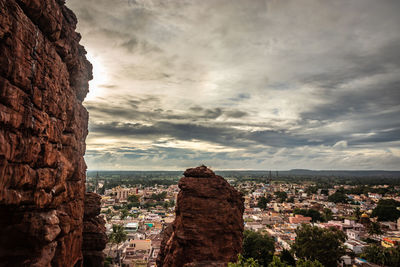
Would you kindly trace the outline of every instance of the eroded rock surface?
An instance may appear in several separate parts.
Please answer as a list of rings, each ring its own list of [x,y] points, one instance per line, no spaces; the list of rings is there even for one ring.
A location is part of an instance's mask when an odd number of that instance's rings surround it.
[[[159,256],[157,260],[157,266],[226,266],[228,262],[236,262],[237,256],[241,251],[243,235],[243,220],[244,202],[241,194],[236,190],[223,178],[214,174],[211,170],[204,166],[185,170],[184,177],[179,180],[179,187],[181,190],[178,195],[176,210],[176,217],[174,222],[164,230]]]
[[[91,64],[87,61],[84,48],[79,44],[80,36],[75,31],[77,20],[72,11],[65,7],[63,0],[0,0],[0,266],[82,266],[82,240],[86,165],[83,158],[87,133],[88,113],[81,104],[88,91],[88,82],[92,77]]]
[[[102,266],[104,260],[104,256],[102,251],[105,249],[107,242],[107,238],[105,225],[105,221],[97,215],[100,213],[101,206],[100,202],[101,198],[100,196],[94,193],[86,193],[85,196],[84,221],[83,234],[83,248],[84,267],[92,267]]]

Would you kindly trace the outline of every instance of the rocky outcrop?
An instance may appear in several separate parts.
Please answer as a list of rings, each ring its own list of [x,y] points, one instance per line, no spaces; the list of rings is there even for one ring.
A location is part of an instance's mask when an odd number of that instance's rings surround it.
[[[86,59],[84,48],[79,45],[80,36],[75,30],[77,20],[74,14],[64,6],[64,0],[0,0],[0,240],[0,266],[82,266],[82,240],[86,165],[83,158],[87,133],[88,113],[81,104],[88,91],[88,80],[92,78],[91,65]]]
[[[100,213],[100,203],[101,197],[94,193],[86,193],[85,196],[84,219],[83,236],[83,244],[82,251],[83,249],[84,267],[96,267],[101,266],[104,260],[104,256],[102,251],[105,249],[107,242],[107,238],[105,225],[105,221],[97,215]]]
[[[178,195],[176,210],[176,217],[172,225],[164,230],[160,251],[157,261],[157,266],[226,266],[228,262],[236,262],[237,256],[241,251],[243,235],[243,222],[244,202],[241,194],[236,190],[223,178],[214,174],[215,173],[203,165],[199,167],[185,170],[184,177],[179,180],[179,187],[181,190]]]

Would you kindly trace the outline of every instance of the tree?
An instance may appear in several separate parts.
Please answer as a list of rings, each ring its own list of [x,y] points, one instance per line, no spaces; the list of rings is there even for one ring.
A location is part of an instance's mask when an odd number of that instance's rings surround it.
[[[287,193],[283,191],[277,191],[279,192],[274,192],[275,196],[281,201],[279,202],[284,202],[287,198]]]
[[[166,209],[167,210],[169,206],[169,202],[168,201],[164,201],[166,202],[163,202],[163,206],[165,210]]]
[[[364,249],[361,255],[360,256],[365,259],[373,263],[380,264],[384,265],[383,264],[383,248],[380,246],[373,244],[364,248]]]
[[[292,196],[285,201],[288,203],[294,203],[294,197]]]
[[[356,218],[357,221],[359,221],[361,217],[362,213],[360,209],[360,207],[356,207],[354,211],[354,213],[353,213]]]
[[[240,253],[238,256],[238,261],[235,263],[228,263],[228,267],[260,267],[260,266],[257,261],[252,258],[244,259],[242,255]]]
[[[346,235],[340,230],[333,228],[326,229],[304,224],[302,226],[297,228],[296,233],[297,236],[292,248],[298,258],[314,261],[317,260],[325,266],[328,267],[336,267],[338,261],[345,253],[345,248],[343,244],[346,239]]]
[[[129,195],[127,199],[128,201],[127,207],[130,209],[133,207],[139,207],[140,205],[140,201],[138,196],[134,194],[130,195]]]
[[[132,194],[130,195],[129,195],[127,199],[129,203],[130,202],[139,202],[139,197],[137,195],[133,194]]]
[[[113,224],[112,229],[112,231],[109,237],[109,242],[111,242],[113,244],[117,244],[117,250],[118,254],[119,264],[121,267],[121,258],[120,251],[118,247],[120,243],[124,242],[127,238],[127,234],[124,229],[123,225],[119,225]]]
[[[326,195],[326,197],[329,193],[329,190],[327,189],[322,189],[321,191],[321,195]]]
[[[288,250],[284,249],[283,250],[280,255],[280,259],[283,263],[284,262],[289,265],[295,266],[296,262],[293,256]]]
[[[108,221],[112,219],[113,215],[113,214],[110,208],[109,208],[104,212],[106,216],[106,220]]]
[[[274,255],[272,262],[271,261],[268,265],[268,267],[290,267],[289,265],[284,262],[281,261],[279,257],[275,256]]]
[[[167,194],[167,192],[161,192],[163,193],[155,194],[153,193],[150,198],[157,201],[162,201],[166,198]]]
[[[252,231],[247,230],[244,231],[243,248],[243,257],[246,259],[252,258],[257,261],[262,266],[267,266],[272,260],[275,249],[274,240],[273,238],[267,235],[263,235],[259,233]]]
[[[104,261],[104,267],[108,267],[111,266],[112,262],[112,258],[110,257],[106,257]]]
[[[333,219],[333,214],[332,210],[328,208],[324,208],[323,213],[323,217],[325,221],[329,221]]]
[[[392,199],[380,199],[377,206],[372,212],[372,217],[378,217],[378,221],[396,221],[400,216],[400,211],[396,208],[400,206],[400,202],[396,201]]]
[[[325,267],[317,260],[313,261],[309,260],[305,260],[301,259],[297,261],[296,266],[297,267]]]
[[[257,206],[258,207],[263,210],[265,210],[269,201],[268,200],[266,197],[262,196],[263,197],[260,197],[258,201]]]
[[[378,245],[372,244],[364,249],[362,255],[361,253],[361,257],[373,263],[378,264],[384,266],[400,266],[400,246],[393,247],[389,248],[384,248]]]
[[[120,219],[123,220],[129,215],[129,211],[126,209],[122,209],[120,212]]]
[[[348,203],[349,201],[349,199],[346,194],[341,191],[338,190],[333,194],[328,197],[328,201],[336,203]]]
[[[310,186],[306,188],[305,193],[307,193],[309,195],[316,194],[318,190],[318,187],[316,186]]]
[[[371,222],[368,227],[368,233],[373,236],[376,235],[382,235],[383,233],[383,231],[382,230],[379,222]]]

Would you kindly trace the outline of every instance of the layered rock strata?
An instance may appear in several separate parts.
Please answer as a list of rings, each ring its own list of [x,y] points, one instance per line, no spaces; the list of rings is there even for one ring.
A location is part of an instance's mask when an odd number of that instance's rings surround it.
[[[225,179],[220,176],[215,175],[213,171],[204,166],[200,167],[189,169],[184,172],[184,177],[180,179],[179,184],[180,191],[177,198],[176,217],[172,225],[166,228],[163,233],[164,236],[157,261],[157,266],[226,266],[228,262],[236,262],[237,256],[241,251],[243,235],[243,222],[244,202],[241,194],[231,186]]]
[[[84,48],[79,44],[80,36],[75,31],[77,20],[72,11],[65,7],[63,0],[0,0],[0,266],[82,266],[82,255],[85,179],[86,166],[83,157],[85,150],[85,140],[87,133],[88,114],[82,103],[88,91],[88,82],[92,77],[91,64],[87,61]]]

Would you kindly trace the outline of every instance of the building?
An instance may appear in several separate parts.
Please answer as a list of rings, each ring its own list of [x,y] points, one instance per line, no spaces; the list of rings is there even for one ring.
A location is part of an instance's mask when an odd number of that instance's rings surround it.
[[[126,188],[118,186],[112,189],[113,194],[114,192],[115,198],[116,200],[121,201],[126,201],[129,196],[133,194],[137,194],[138,193],[138,189],[136,188]]]
[[[367,245],[368,244],[364,242],[359,240],[353,239],[348,239],[344,244],[347,248],[351,249],[355,254],[360,254]]]
[[[139,224],[136,222],[130,222],[132,223],[128,223],[124,225],[124,227],[125,231],[129,234],[130,233],[134,233],[138,230]]]
[[[387,248],[397,246],[400,244],[400,237],[384,237],[381,242],[381,244],[382,246]]]
[[[289,217],[289,222],[295,224],[310,223],[312,219],[311,217],[304,217],[303,215],[297,214],[293,217]]]

